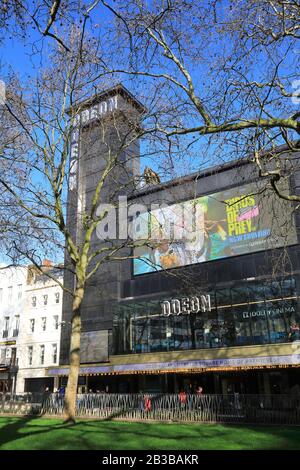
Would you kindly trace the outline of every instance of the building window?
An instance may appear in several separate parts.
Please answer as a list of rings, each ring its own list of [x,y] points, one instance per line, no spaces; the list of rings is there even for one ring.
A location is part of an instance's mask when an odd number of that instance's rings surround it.
[[[33,346],[29,346],[28,349],[28,364],[31,365],[32,365],[33,359]]]
[[[19,329],[20,317],[21,316],[17,315],[15,317],[15,327],[13,331],[13,337],[18,336],[19,332]]]
[[[8,330],[9,328],[9,317],[5,317],[5,330]]]
[[[13,366],[17,365],[17,356],[16,358],[17,349],[15,348],[11,348],[11,352],[10,365]]]
[[[48,303],[48,295],[43,295],[44,303],[44,305],[47,305]]]
[[[31,333],[33,333],[35,328],[35,319],[30,319],[30,329]]]
[[[34,297],[36,296],[32,297],[32,306],[35,307],[36,307],[37,301],[36,297]]]
[[[161,314],[161,308],[158,301],[148,303],[131,305],[132,311],[125,307],[120,307],[115,314],[114,354],[151,352],[175,350],[201,349],[282,343],[295,341],[300,339],[300,315],[295,284],[292,279],[276,280],[271,279],[264,282],[248,282],[225,289],[218,289],[211,293],[213,308],[211,312],[207,311],[195,316],[181,314],[177,315],[165,316]],[[124,327],[124,316],[130,326],[127,331]]]
[[[52,362],[55,363],[57,362],[57,344],[52,344]]]
[[[10,286],[8,288],[8,301],[10,305],[12,303],[13,295],[13,288],[14,287]]]
[[[42,317],[41,322],[42,320],[42,331],[46,331],[46,324],[47,320],[46,317]]]
[[[4,348],[3,347],[0,351],[0,364],[5,364],[6,354],[6,349]]]
[[[60,293],[58,292],[56,293],[55,294],[55,303],[59,303],[60,299]]]
[[[8,336],[9,324],[9,317],[5,317],[4,320],[4,328],[2,337],[5,338],[9,337]]]
[[[3,288],[0,288],[0,304],[2,302],[3,298]]]
[[[59,325],[58,321],[59,317],[60,316],[57,315],[53,316],[54,322],[54,329],[57,330],[58,330]]]
[[[45,352],[45,347],[44,345],[40,345],[40,364],[42,365],[44,364]]]
[[[21,300],[22,296],[22,284],[18,284],[18,300]]]

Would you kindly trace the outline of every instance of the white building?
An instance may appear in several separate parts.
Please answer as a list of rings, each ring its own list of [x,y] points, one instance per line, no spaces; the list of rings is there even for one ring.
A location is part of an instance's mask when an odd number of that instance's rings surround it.
[[[17,353],[19,370],[18,371],[16,393],[29,392],[35,392],[44,391],[48,386],[51,391],[57,387],[53,377],[48,377],[47,372],[48,367],[58,364],[59,360],[60,333],[61,327],[62,299],[62,288],[53,280],[45,274],[38,274],[35,269],[29,268],[28,282],[27,286],[25,308],[20,320],[20,334],[18,340],[18,349]],[[51,273],[62,283],[63,279],[61,271],[57,269],[49,267]]]
[[[24,314],[25,297],[27,278],[27,267],[6,267],[2,265],[0,268],[0,392],[4,392],[15,391],[18,368],[18,344],[20,332],[20,321]]]

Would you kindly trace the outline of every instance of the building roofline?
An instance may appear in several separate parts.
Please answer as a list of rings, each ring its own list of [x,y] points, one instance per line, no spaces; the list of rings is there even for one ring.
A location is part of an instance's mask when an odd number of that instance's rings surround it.
[[[127,196],[129,200],[133,199],[153,193],[173,187],[181,185],[190,181],[196,180],[219,173],[235,168],[241,167],[245,165],[254,163],[253,156],[254,155],[250,155],[242,159],[232,160],[223,164],[215,165],[206,169],[194,172],[190,174],[180,177],[175,178],[159,184],[146,186],[142,188],[138,189],[130,196]],[[290,151],[290,148],[286,145],[281,145],[276,148],[276,152]],[[266,151],[263,155],[267,155],[270,152]],[[300,146],[299,148],[299,156],[300,154]]]
[[[146,186],[135,191],[132,195],[128,197],[129,200],[167,189],[171,187],[179,186],[188,182],[195,180],[228,170],[232,168],[242,166],[248,163],[252,163],[250,159],[236,160],[223,164],[210,167],[201,171],[194,172],[190,174],[183,176],[178,177],[156,185],[152,185]]]
[[[72,109],[77,109],[81,107],[83,111],[85,109],[100,101],[104,98],[116,95],[118,93],[125,97],[129,101],[130,101],[132,105],[136,107],[141,114],[147,112],[147,108],[120,82],[112,87],[102,91],[95,94],[91,97],[85,100],[76,103],[71,107],[69,107],[66,111],[67,114],[70,115]]]

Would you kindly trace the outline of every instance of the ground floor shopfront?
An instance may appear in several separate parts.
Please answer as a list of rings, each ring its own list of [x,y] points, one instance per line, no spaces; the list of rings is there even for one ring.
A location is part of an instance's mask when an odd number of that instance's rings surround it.
[[[193,392],[199,384],[206,393],[256,393],[271,394],[298,393],[300,386],[300,303],[300,279],[296,275],[277,279],[254,279],[221,286],[206,292],[194,292],[184,296],[151,296],[147,298],[130,298],[122,300],[115,306],[112,336],[113,344],[108,363],[82,365],[78,391],[133,393],[144,391],[157,393],[164,392],[176,393],[182,389]],[[49,376],[59,377],[62,384],[66,383],[67,367],[59,367],[48,371]]]
[[[181,390],[193,393],[198,385],[202,387],[204,392],[208,394],[212,393],[225,394],[235,393],[248,394],[300,394],[300,351],[295,347],[296,343],[285,343],[270,345],[261,345],[203,350],[178,351],[144,354],[111,356],[109,362],[104,364],[82,364],[78,390],[81,394],[90,392],[127,393],[147,392],[152,393],[177,393]],[[67,366],[48,369],[48,375],[59,380],[59,385],[66,385],[68,370]]]
[[[18,374],[16,386],[16,393],[41,393],[47,389],[52,393],[56,388],[56,382],[54,378],[48,376],[45,368],[29,367],[31,368],[20,368]]]
[[[294,368],[278,370],[275,369],[269,370],[254,370],[200,373],[160,374],[135,375],[117,376],[106,375],[80,376],[79,385],[79,392],[84,393],[138,393],[142,392],[153,393],[177,393],[183,389],[187,393],[195,393],[197,387],[201,386],[204,394],[218,394],[227,395],[235,393],[244,394],[285,394],[300,395],[300,368]],[[67,377],[61,377],[59,382],[61,386],[66,386],[67,381]]]
[[[124,299],[115,308],[113,328],[113,354],[118,355],[179,351],[189,350],[216,349],[227,347],[244,347],[254,345],[274,344],[292,342],[300,340],[300,279],[294,276],[281,279],[270,279],[247,281],[241,281],[233,285],[215,288],[206,292],[204,297],[202,291],[180,295],[169,295],[156,297]],[[201,310],[199,303],[203,297],[210,299]]]
[[[8,340],[6,341],[1,341],[0,344],[0,393],[10,393],[16,391],[16,386],[18,374],[18,361],[16,355],[17,350],[16,347],[16,340]]]
[[[16,384],[17,380],[18,368],[17,366],[7,366],[1,367],[0,365],[0,393],[9,393],[13,392],[13,394],[16,390]]]
[[[6,393],[12,391],[13,381],[11,377],[9,367],[1,367],[0,370],[0,393]]]

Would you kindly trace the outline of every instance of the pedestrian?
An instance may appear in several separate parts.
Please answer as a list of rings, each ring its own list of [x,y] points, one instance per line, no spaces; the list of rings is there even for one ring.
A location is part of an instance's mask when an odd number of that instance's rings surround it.
[[[62,385],[58,390],[58,396],[59,398],[58,403],[60,408],[62,408],[64,405],[65,389],[64,385],[63,387]]]
[[[290,341],[292,341],[299,340],[300,334],[300,328],[298,323],[294,322],[290,327],[289,337]]]
[[[151,409],[151,400],[149,396],[150,395],[145,395],[144,398],[144,410],[145,412],[149,412]]]
[[[178,396],[179,397],[180,407],[182,409],[184,409],[186,404],[187,399],[187,395],[185,391],[183,390],[181,390]]]
[[[202,408],[202,398],[201,398],[203,395],[203,388],[199,385],[196,389],[196,399],[197,407],[200,411]]]
[[[45,412],[45,407],[48,406],[49,406],[49,398],[51,394],[49,388],[50,387],[46,387],[43,394],[42,404],[42,408],[43,408]]]
[[[144,396],[142,391],[138,392],[140,393],[139,398],[139,409],[141,413],[142,414],[144,410]]]

